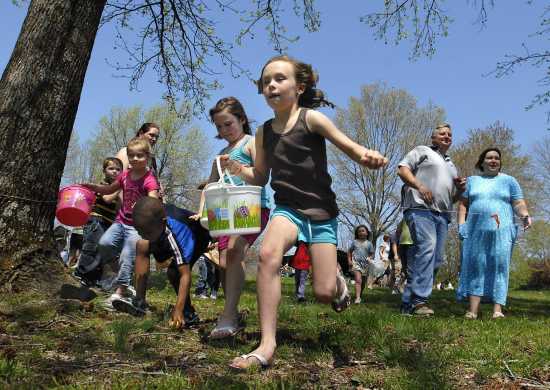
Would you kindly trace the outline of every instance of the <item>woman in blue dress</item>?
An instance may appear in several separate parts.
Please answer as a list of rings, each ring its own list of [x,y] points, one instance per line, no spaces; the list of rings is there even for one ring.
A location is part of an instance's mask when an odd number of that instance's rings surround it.
[[[494,303],[493,314],[494,319],[503,317],[502,308],[506,303],[510,261],[513,247],[517,234],[517,227],[514,222],[514,214],[521,218],[525,230],[530,226],[531,222],[521,189],[515,178],[500,172],[501,166],[501,151],[497,148],[488,148],[480,154],[476,167],[482,175],[468,177],[466,189],[460,200],[458,212],[459,236],[463,241],[460,277],[457,295],[459,300],[469,299],[469,309],[464,316],[469,319],[477,319],[481,300]]]

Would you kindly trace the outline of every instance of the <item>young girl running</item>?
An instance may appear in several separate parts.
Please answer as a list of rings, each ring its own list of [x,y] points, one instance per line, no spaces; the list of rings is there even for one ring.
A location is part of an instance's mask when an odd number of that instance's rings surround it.
[[[331,180],[327,170],[325,137],[356,162],[369,168],[378,169],[388,162],[379,152],[367,149],[354,142],[343,133],[324,115],[308,108],[315,108],[326,102],[321,91],[315,89],[317,77],[310,66],[285,56],[278,56],[269,60],[262,70],[258,88],[274,112],[274,117],[258,129],[256,136],[256,158],[254,167],[248,167],[228,156],[223,157],[224,167],[251,184],[265,185],[271,172],[271,185],[275,193],[275,207],[260,249],[257,278],[258,304],[261,332],[261,343],[252,353],[235,358],[230,366],[237,369],[245,369],[253,365],[267,366],[271,364],[276,347],[277,310],[281,295],[281,288],[279,271],[284,253],[299,240],[309,243],[313,274],[313,288],[316,298],[323,303],[333,302],[333,306],[338,312],[350,304],[345,281],[337,272],[337,208],[335,195],[330,188]]]
[[[241,236],[224,236],[218,238],[218,248],[220,255],[220,267],[226,271],[221,273],[224,284],[225,304],[223,312],[216,325],[210,334],[210,339],[219,339],[233,336],[242,329],[238,313],[238,305],[245,279],[244,262],[247,251],[261,233]],[[223,139],[229,144],[218,153],[224,155],[244,165],[249,166],[255,165],[256,151],[254,138],[251,134],[251,130],[247,116],[241,103],[235,97],[227,97],[218,101],[209,113],[218,131],[217,138]],[[269,218],[270,201],[264,189],[261,194],[261,225],[263,231]],[[219,179],[218,171],[214,162],[208,183],[215,182]],[[236,185],[245,185],[244,180],[237,176],[231,176]],[[201,196],[200,212],[194,218],[200,218],[204,205],[204,196]],[[228,178],[224,179],[229,182]]]
[[[136,254],[136,245],[139,235],[133,225],[132,213],[134,205],[141,197],[148,196],[159,198],[159,184],[152,172],[148,169],[147,165],[151,152],[150,142],[142,138],[134,138],[127,144],[127,153],[131,168],[124,171],[110,184],[106,185],[84,184],[88,188],[97,193],[104,195],[111,194],[121,189],[123,193],[123,202],[117,214],[115,221],[102,236],[99,242],[99,253],[103,262],[108,263],[118,256],[120,268],[115,282],[116,290],[106,302],[107,308],[111,309],[113,300],[123,299],[128,295],[127,290],[132,280]]]
[[[355,229],[355,239],[352,241],[348,251],[348,262],[354,274],[355,284],[355,299],[354,303],[358,304],[361,303],[361,296],[365,287],[367,279],[369,265],[369,261],[374,255],[374,248],[372,244],[368,239],[369,235],[369,229],[364,225],[358,225]]]

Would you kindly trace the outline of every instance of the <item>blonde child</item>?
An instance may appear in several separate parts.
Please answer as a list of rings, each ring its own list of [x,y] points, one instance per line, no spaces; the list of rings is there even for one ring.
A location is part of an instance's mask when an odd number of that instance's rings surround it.
[[[99,253],[103,262],[109,262],[119,255],[119,271],[114,283],[116,290],[107,300],[106,304],[107,308],[112,308],[112,302],[116,299],[124,299],[131,281],[135,262],[137,241],[140,237],[133,225],[132,212],[135,203],[144,196],[159,197],[159,184],[153,173],[146,167],[151,153],[150,143],[145,138],[134,138],[127,144],[127,154],[131,168],[122,172],[110,185],[104,185],[84,184],[91,190],[102,195],[111,194],[122,188],[123,202],[117,213],[115,221],[107,230],[99,241]]]
[[[256,158],[254,167],[249,167],[224,155],[223,162],[233,175],[237,175],[252,184],[265,185],[270,175],[276,203],[261,246],[257,277],[258,305],[260,319],[261,337],[260,345],[252,353],[235,358],[230,365],[236,369],[245,369],[252,365],[270,366],[276,347],[277,310],[281,295],[280,276],[279,272],[283,255],[299,240],[309,243],[313,274],[313,288],[316,298],[323,303],[332,303],[335,310],[340,311],[349,305],[349,297],[344,278],[337,273],[336,244],[337,223],[336,218],[338,212],[335,193],[330,189],[331,179],[327,170],[325,137],[356,162],[364,166],[375,169],[385,165],[388,161],[377,151],[368,150],[354,142],[343,133],[324,115],[308,108],[315,108],[326,102],[321,91],[315,89],[317,78],[310,65],[299,62],[286,56],[278,56],[269,60],[262,70],[258,86],[267,103],[274,110],[274,118],[264,123],[258,130],[256,136]]]
[[[244,262],[247,251],[261,233],[241,236],[224,236],[218,238],[218,248],[220,256],[219,264],[222,270],[222,280],[225,298],[224,309],[216,325],[209,335],[210,339],[220,339],[233,336],[242,330],[238,313],[238,305],[245,279]],[[215,125],[218,132],[217,138],[227,141],[227,146],[222,149],[219,154],[228,156],[232,159],[247,166],[254,166],[256,155],[255,143],[246,113],[241,103],[234,97],[227,97],[218,101],[209,113],[212,121]],[[261,228],[264,229],[269,218],[270,201],[264,189],[261,194]],[[218,171],[214,162],[208,183],[219,181]],[[200,218],[204,205],[204,194],[201,199],[199,213],[193,218]],[[232,180],[238,185],[244,185],[245,181],[236,175]]]

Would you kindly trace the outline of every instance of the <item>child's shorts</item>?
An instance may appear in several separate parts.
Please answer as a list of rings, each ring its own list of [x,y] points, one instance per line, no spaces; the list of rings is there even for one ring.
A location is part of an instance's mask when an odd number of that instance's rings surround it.
[[[242,236],[251,246],[255,241],[261,234],[267,225],[269,220],[270,208],[261,208],[261,229],[259,233],[250,234]],[[218,239],[218,250],[220,251],[228,248],[228,244],[229,242],[230,236],[219,236]]]
[[[352,271],[356,271],[361,273],[364,277],[365,276],[368,274],[368,262],[367,264],[363,264],[353,259],[352,262]]]
[[[320,221],[312,221],[308,218],[300,214],[291,208],[277,205],[276,206],[270,217],[280,216],[284,217],[297,226],[298,230],[298,236],[297,241],[302,241],[308,243],[329,243],[337,245],[337,220],[336,218]]]

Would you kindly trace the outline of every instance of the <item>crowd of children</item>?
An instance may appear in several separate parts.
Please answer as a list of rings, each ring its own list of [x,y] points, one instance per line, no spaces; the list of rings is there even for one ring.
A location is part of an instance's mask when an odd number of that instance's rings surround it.
[[[295,269],[296,300],[303,303],[306,280],[310,279],[315,298],[340,313],[351,303],[342,268],[349,268],[353,275],[356,305],[362,302],[365,287],[371,288],[375,282],[387,286],[396,294],[402,292],[407,275],[408,249],[413,243],[406,223],[401,220],[394,235],[384,234],[376,247],[371,243],[368,226],[358,225],[343,264],[337,261],[337,217],[339,212],[328,171],[326,145],[327,139],[357,164],[370,169],[378,169],[387,165],[387,159],[375,150],[369,150],[350,139],[315,107],[331,105],[317,87],[317,76],[311,66],[286,56],[277,56],[267,61],[260,73],[257,89],[273,112],[273,117],[259,126],[254,137],[245,109],[237,98],[229,97],[219,100],[209,113],[217,131],[217,137],[228,144],[217,154],[221,167],[231,177],[220,178],[214,163],[208,183],[224,180],[240,185],[248,184],[264,186],[269,182],[274,193],[273,208],[264,188],[261,195],[261,227],[263,239],[260,245],[257,272],[257,295],[261,339],[256,349],[231,361],[230,366],[238,370],[254,366],[268,367],[272,362],[276,351],[277,312],[281,297],[280,271],[284,255],[293,247],[298,247],[288,264]],[[104,179],[98,184],[83,184],[98,195],[92,214],[83,231],[81,251],[75,274],[88,287],[102,282],[102,266],[118,258],[118,272],[112,283],[113,292],[105,304],[114,309],[136,315],[144,315],[148,308],[146,297],[147,278],[150,271],[150,255],[156,259],[156,269],[164,269],[176,295],[176,302],[170,318],[171,325],[179,328],[197,323],[199,318],[190,300],[191,270],[195,261],[200,263],[202,277],[195,296],[216,298],[220,281],[224,291],[224,308],[209,335],[211,340],[234,336],[244,328],[238,306],[245,279],[244,262],[249,248],[260,234],[218,237],[216,244],[199,222],[204,205],[204,194],[196,213],[163,203],[162,193],[152,149],[161,131],[155,123],[146,123],[115,158],[106,158],[103,165]]]

